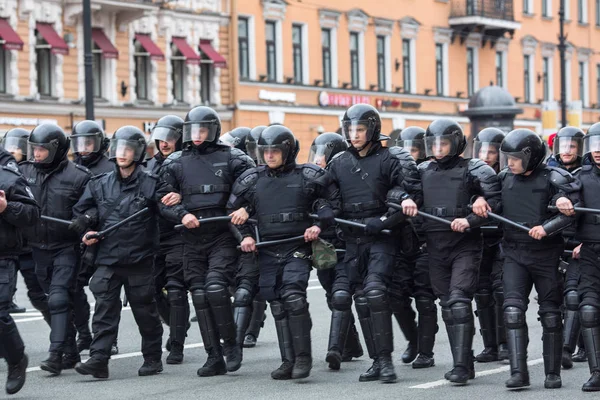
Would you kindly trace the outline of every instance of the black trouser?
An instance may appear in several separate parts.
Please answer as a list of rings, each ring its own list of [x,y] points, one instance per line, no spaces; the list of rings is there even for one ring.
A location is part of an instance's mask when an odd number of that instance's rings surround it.
[[[17,364],[22,359],[24,352],[24,344],[14,321],[9,312],[16,283],[15,276],[15,272],[17,264],[17,257],[4,257],[0,256],[0,357],[5,358],[8,364],[13,365]]]
[[[15,275],[17,271],[20,271],[26,285],[28,298],[33,306],[39,311],[43,313],[48,313],[48,301],[47,296],[41,286],[35,271],[35,263],[31,253],[27,253],[19,256],[17,261]],[[13,296],[16,291],[16,286],[13,293]]]
[[[51,250],[33,249],[33,258],[36,264],[36,272],[39,282],[43,289],[48,295],[48,304],[51,316],[50,352],[61,353],[67,351],[77,351],[73,349],[75,341],[75,329],[73,323],[73,297],[76,287],[76,279],[78,268],[79,258],[77,245],[72,245],[61,249]]]
[[[123,286],[142,339],[142,352],[145,360],[160,360],[162,352],[161,348],[163,329],[158,314],[154,294],[153,259],[149,258],[135,265],[98,266],[90,282],[90,288],[96,300],[94,315],[92,321],[93,339],[90,349],[90,356],[108,363],[111,353],[111,347],[117,336],[121,313],[122,304],[120,294]]]
[[[161,238],[161,247],[160,254],[155,260],[155,296],[157,303],[159,313],[164,322],[168,324],[170,328],[170,338],[172,343],[184,344],[187,333],[189,316],[190,311],[183,269],[183,251],[184,247],[183,242],[180,236],[177,235],[166,238]],[[158,273],[156,267],[157,262],[164,272]],[[167,289],[167,296],[164,295],[163,288]]]
[[[579,266],[581,277],[578,289],[581,301],[579,312],[581,320],[583,341],[584,341],[590,372],[600,372],[600,243],[584,243],[581,249]]]
[[[91,335],[89,330],[90,312],[90,306],[87,295],[84,288],[89,285],[89,282],[95,270],[95,266],[84,262],[80,262],[79,269],[76,280],[76,289],[74,295],[74,323],[80,338],[83,336]]]

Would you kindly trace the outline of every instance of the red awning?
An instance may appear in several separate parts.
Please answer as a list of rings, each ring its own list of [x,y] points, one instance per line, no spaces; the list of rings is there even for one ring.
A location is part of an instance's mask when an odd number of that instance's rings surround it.
[[[224,57],[217,52],[212,46],[210,40],[201,39],[200,42],[199,47],[203,54],[207,56],[214,63],[214,67],[219,68],[227,68],[227,63]]]
[[[187,42],[186,38],[180,37],[172,37],[172,41],[186,59],[186,63],[191,64],[198,65],[200,62],[200,58]]]
[[[3,48],[9,50],[22,50],[24,43],[18,35],[9,24],[8,20],[4,19],[0,19],[0,37],[4,42],[2,45]]]
[[[53,54],[60,54],[67,55],[69,52],[69,48],[65,41],[58,35],[51,24],[38,22],[36,24],[36,28],[50,47]]]
[[[152,40],[149,35],[145,34],[135,34],[135,38],[149,54],[151,59],[157,61],[164,61],[164,54],[160,49]]]
[[[109,59],[118,59],[118,51],[115,47],[111,42],[104,32],[102,28],[92,28],[92,39],[94,43],[99,47],[102,52],[103,57]]]

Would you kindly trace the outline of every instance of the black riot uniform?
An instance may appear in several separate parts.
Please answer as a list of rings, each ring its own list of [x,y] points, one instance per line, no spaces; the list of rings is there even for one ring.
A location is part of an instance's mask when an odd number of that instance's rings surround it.
[[[237,343],[229,290],[236,272],[238,253],[236,243],[227,223],[201,224],[199,228],[187,230],[183,233],[184,245],[184,276],[186,287],[190,290],[199,325],[208,359],[204,366],[198,370],[198,376],[212,376],[234,371],[240,368],[242,359],[241,348]],[[166,166],[163,177],[182,194],[182,206],[193,216],[200,218],[224,216],[228,213],[226,207],[233,183],[245,171],[254,166],[253,161],[241,151],[218,143],[221,128],[220,119],[215,111],[207,107],[195,107],[186,116],[183,128],[183,141],[184,149],[180,158]],[[227,366],[223,360],[223,352],[227,360]],[[223,350],[219,338],[224,340]]]
[[[397,258],[397,264],[389,290],[392,310],[401,330],[408,341],[408,346],[401,359],[405,363],[413,362],[412,368],[426,368],[434,366],[433,349],[438,328],[437,321],[437,309],[429,275],[429,262],[422,217],[411,218],[411,225],[406,226],[405,238],[413,237],[413,240],[405,240]],[[411,155],[418,165],[426,160],[425,141],[425,129],[413,126],[406,128],[398,133],[395,144]],[[415,321],[416,315],[411,304],[411,297],[414,298],[418,314],[418,325]],[[418,240],[410,233],[413,228],[416,232]]]
[[[341,230],[338,226],[331,226],[326,231],[321,233],[320,237],[333,244],[338,251],[337,254],[338,262],[335,268],[317,270],[317,276],[326,293],[327,304],[332,313],[329,337],[328,352],[326,358],[330,369],[339,370],[342,361],[349,361],[353,358],[361,357],[363,353],[350,304],[345,300],[350,299],[348,276],[344,262],[345,244]],[[314,139],[310,149],[308,162],[326,168],[327,164],[338,154],[348,149],[348,144],[341,135],[333,132],[324,132]]]
[[[167,358],[167,364],[180,364],[183,360],[183,348],[188,327],[189,307],[186,288],[183,273],[183,241],[180,234],[174,230],[174,224],[163,217],[159,217],[160,243],[160,248],[154,262],[155,296],[159,314],[164,322],[170,326],[170,335],[167,349],[171,352]],[[152,138],[155,142],[157,151],[154,157],[148,162],[147,167],[152,173],[160,175],[164,166],[181,156],[182,141],[183,119],[174,115],[168,115],[159,119],[152,133]],[[172,154],[163,154],[161,147],[161,142],[167,142],[172,150]],[[165,296],[163,287],[167,292]]]
[[[442,317],[446,326],[454,360],[454,368],[444,376],[454,383],[464,384],[474,377],[472,346],[474,330],[474,320],[471,303],[477,288],[478,271],[481,260],[482,244],[481,233],[477,228],[487,221],[470,212],[469,205],[472,198],[483,196],[493,210],[499,207],[499,183],[495,171],[482,161],[477,159],[466,159],[459,156],[464,150],[466,142],[462,129],[454,120],[440,119],[430,123],[425,135],[427,155],[435,158],[419,165],[422,180],[424,201],[422,211],[452,221],[466,218],[471,230],[463,233],[453,231],[449,225],[433,221],[426,221],[427,245],[429,256],[430,275],[433,291],[440,300],[442,311]]]
[[[482,352],[475,356],[475,360],[482,363],[508,359],[508,348],[506,344],[506,333],[504,325],[503,311],[504,295],[502,284],[502,272],[503,258],[501,253],[500,244],[502,237],[502,231],[489,225],[489,229],[482,230],[483,242],[483,250],[479,273],[479,279],[476,292],[474,297],[477,308],[476,312],[479,322],[484,348]],[[478,133],[474,139],[473,146],[473,158],[482,160],[498,173],[500,169],[500,146],[505,134],[502,130],[495,128],[485,128]]]
[[[14,165],[9,166],[0,166],[0,191],[4,192],[0,196],[0,357],[4,358],[8,365],[8,376],[5,390],[9,394],[15,394],[22,388],[25,382],[25,377],[28,360],[24,351],[25,347],[15,323],[9,313],[9,308],[11,303],[16,282],[15,268],[17,267],[18,257],[22,250],[23,241],[22,234],[22,229],[36,223],[39,217],[39,208],[26,182]]]
[[[339,203],[336,189],[325,170],[311,164],[296,164],[297,147],[295,137],[289,129],[279,124],[266,129],[261,133],[257,145],[258,158],[264,160],[263,155],[266,151],[280,150],[282,157],[282,165],[275,169],[262,165],[245,173],[237,180],[229,201],[229,208],[236,209],[245,206],[258,220],[258,230],[262,242],[301,235],[314,224],[308,215],[315,207],[320,217],[328,215],[320,221],[324,230],[332,222]],[[261,296],[270,303],[275,322],[283,364],[271,374],[273,379],[292,379],[308,377],[312,366],[312,356],[310,331],[312,326],[306,294],[311,267],[311,247],[303,239],[296,243],[279,244],[260,249],[258,259],[260,274],[259,283]],[[345,302],[350,307],[351,299],[347,290]]]
[[[562,197],[572,198],[573,203],[581,184],[566,171],[546,166],[543,162],[545,154],[545,145],[536,133],[525,129],[517,129],[507,135],[501,145],[502,156],[508,157],[508,168],[501,171],[499,175],[502,185],[502,204],[504,217],[530,228],[542,226],[547,236],[538,241],[527,233],[510,226],[504,226],[504,236],[502,247],[505,258],[503,270],[503,283],[505,296],[504,313],[511,368],[511,377],[506,383],[507,388],[518,388],[530,385],[526,361],[528,338],[525,315],[530,292],[534,284],[538,293],[539,313],[543,329],[543,350],[546,388],[561,388],[560,370],[562,346],[562,321],[560,309],[562,301],[561,280],[559,276],[558,263],[564,247],[563,238],[558,233],[572,223],[574,218],[548,211],[547,207]]]
[[[103,129],[97,122],[89,120],[84,120],[76,124],[73,128],[71,136],[71,146],[74,156],[74,162],[89,169],[93,176],[95,176],[112,171],[115,165],[107,158],[106,153],[108,149],[109,141]],[[92,341],[92,337],[89,326],[90,314],[90,307],[85,290],[94,271],[94,266],[82,263],[77,278],[77,286],[74,301],[74,323],[78,333],[77,346],[79,352],[88,349]],[[118,348],[115,340],[113,347],[113,354],[118,354]]]
[[[583,213],[578,217],[576,239],[582,242],[579,268],[581,276],[579,281],[578,292],[580,301],[579,310],[579,316],[581,323],[584,344],[591,376],[589,380],[582,387],[582,391],[600,391],[600,261],[600,218],[599,214]],[[600,209],[600,171],[598,154],[600,154],[600,124],[596,123],[590,128],[584,138],[584,153],[590,158],[591,165],[584,165],[578,175],[582,187],[579,206],[589,208]]]
[[[85,220],[76,218],[69,226],[53,222],[40,221],[26,232],[36,266],[36,273],[43,289],[48,295],[48,303],[51,316],[50,357],[41,363],[41,368],[53,374],[59,374],[63,368],[72,368],[80,359],[75,342],[75,329],[73,323],[73,300],[76,287],[76,279],[79,267],[79,227]],[[91,176],[89,170],[68,160],[69,140],[60,127],[52,124],[43,124],[32,130],[28,143],[28,162],[19,166],[27,180],[43,215],[70,221],[74,217],[72,209],[81,196]]]
[[[397,249],[396,238],[382,235],[381,231],[387,227],[392,228],[403,218],[402,212],[388,212],[386,200],[399,204],[404,200],[413,199],[418,204],[421,200],[421,189],[418,177],[404,176],[401,162],[398,158],[400,153],[384,147],[380,144],[381,122],[378,111],[370,105],[360,104],[351,107],[347,110],[342,121],[344,135],[348,141],[359,143],[366,130],[366,143],[358,148],[353,145],[330,162],[328,170],[339,187],[342,204],[342,218],[366,223],[366,229],[352,229],[342,226],[346,243],[346,254],[344,260],[347,266],[351,291],[354,295],[355,305],[369,354],[374,361],[372,367],[359,377],[359,381],[370,381],[395,382],[396,376],[391,357],[393,350],[393,330],[387,289],[393,274]]]
[[[88,251],[96,251],[95,261],[96,269],[90,281],[90,288],[96,300],[92,326],[94,337],[90,347],[90,359],[84,363],[79,363],[74,367],[78,373],[101,378],[108,378],[108,363],[111,353],[111,346],[117,334],[121,310],[120,291],[124,288],[141,335],[144,363],[138,372],[139,376],[152,375],[162,371],[161,348],[163,330],[154,299],[153,262],[159,239],[157,211],[174,222],[179,221],[186,212],[181,206],[167,207],[161,203],[161,198],[173,190],[157,176],[145,171],[141,166],[145,155],[146,143],[143,133],[137,127],[125,126],[116,131],[111,140],[110,159],[131,158],[128,165],[115,166],[112,172],[92,178],[79,202],[74,207],[75,216],[89,218],[88,227],[100,231],[146,208],[150,210],[108,234],[97,243],[88,247]],[[130,175],[123,176],[124,169],[130,169]]]

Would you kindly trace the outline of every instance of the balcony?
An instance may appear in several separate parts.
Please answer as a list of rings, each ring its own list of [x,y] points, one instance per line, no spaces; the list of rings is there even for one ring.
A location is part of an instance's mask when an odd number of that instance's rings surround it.
[[[485,31],[486,35],[501,37],[504,33],[508,32],[512,35],[516,29],[520,29],[521,23],[514,20],[514,5],[513,0],[452,0],[450,15],[449,20],[449,25],[456,30],[463,31],[476,31],[482,33]]]

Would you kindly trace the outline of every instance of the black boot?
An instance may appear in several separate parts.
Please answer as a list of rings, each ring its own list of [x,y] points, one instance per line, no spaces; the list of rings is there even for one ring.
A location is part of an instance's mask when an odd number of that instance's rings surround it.
[[[163,371],[163,366],[162,362],[159,358],[158,360],[144,360],[143,364],[138,371],[138,376],[148,376],[155,375]]]
[[[335,370],[339,370],[342,362],[342,352],[346,344],[352,312],[350,309],[346,310],[339,310],[333,309],[331,316],[331,320],[329,336],[328,350],[326,358],[329,369]]]
[[[227,372],[233,372],[240,369],[242,362],[242,354],[241,347],[236,340],[236,328],[233,316],[233,312],[229,290],[225,286],[213,284],[207,287],[206,291],[213,317],[221,339],[223,340],[223,352],[226,358]]]
[[[78,338],[77,341],[77,348],[78,352],[81,352],[85,350],[89,350],[92,340],[91,332],[90,334],[88,330],[88,333],[80,333]]]
[[[106,379],[109,377],[108,362],[100,360],[93,356],[84,363],[77,363],[75,366],[75,371],[82,375],[91,375],[95,378],[100,379]]]
[[[498,349],[498,361],[503,361],[509,359],[509,355],[506,336],[506,330],[504,322],[503,308],[504,298],[504,293],[502,289],[496,289],[493,294],[494,298],[495,308],[496,328],[496,338]]]
[[[465,384],[474,377],[474,373],[472,343],[475,330],[474,323],[474,317],[470,303],[457,302],[451,305],[451,311],[453,320],[454,340],[453,353],[454,363],[454,367],[448,381],[459,384]]]
[[[41,362],[40,367],[41,369],[50,373],[53,375],[59,375],[62,371],[62,358],[63,354],[56,352],[50,352],[49,357],[45,360]]]
[[[364,353],[360,340],[359,334],[356,328],[354,316],[352,313],[350,313],[351,321],[348,332],[342,355],[342,362],[352,361],[353,358],[358,358],[363,357]]]
[[[451,349],[452,354],[454,347],[454,322],[452,316],[451,310],[444,302],[440,305],[442,305],[442,318],[444,322],[446,329],[448,337],[449,344]],[[444,378],[448,381],[451,375],[452,375],[453,369],[452,369],[444,374]]]
[[[543,348],[544,368],[546,377],[544,387],[548,389],[560,388],[562,384],[560,376],[561,362],[562,356],[563,332],[562,319],[560,313],[543,313],[540,318],[543,326]]]
[[[496,330],[495,324],[496,320],[494,302],[492,294],[488,292],[483,292],[481,293],[476,293],[474,297],[477,307],[476,313],[478,317],[480,326],[480,331],[485,349],[475,357],[475,361],[483,363],[498,361]]]
[[[576,353],[572,355],[572,361],[575,362],[585,362],[589,359],[587,359],[586,351],[584,347],[579,347]]]
[[[239,288],[234,296],[234,307],[233,311],[234,315],[234,320],[236,327],[236,342],[241,345],[245,347],[245,343],[246,331],[249,325],[252,314],[252,308],[249,306],[235,306],[236,298],[239,294],[240,290]],[[254,346],[257,340],[254,337]]]
[[[170,288],[167,293],[168,302],[170,309],[168,313],[169,319],[170,336],[168,342],[168,350],[170,353],[166,359],[167,364],[181,364],[183,361],[183,350],[189,324],[188,320],[189,316],[189,309],[186,292],[186,290]]]
[[[381,355],[378,360],[379,366],[379,380],[383,383],[395,383],[397,379],[397,375],[396,375],[394,366],[393,364],[391,355]]]
[[[16,304],[14,300],[9,304],[9,310],[8,310],[10,314],[24,313],[26,312],[26,308],[25,307],[21,307]]]
[[[392,314],[386,294],[382,291],[378,290],[372,290],[366,293],[366,297],[368,302],[374,335],[375,348],[377,353],[379,364],[379,380],[385,383],[395,383],[397,378],[391,356],[393,349],[393,337]]]
[[[434,299],[426,297],[417,297],[415,300],[416,306],[418,313],[418,345],[419,355],[416,360],[411,364],[414,369],[427,368],[434,366],[435,364],[433,349],[435,341],[435,336],[438,332],[437,315],[437,310]]]
[[[573,367],[572,354],[574,353],[579,336],[581,327],[579,317],[579,297],[577,291],[571,290],[565,294],[564,301],[565,305],[564,318],[563,343],[562,359],[561,364],[564,369],[569,369]]]
[[[248,348],[256,347],[256,343],[260,333],[261,328],[264,327],[264,321],[266,320],[266,316],[265,312],[267,306],[266,301],[254,299],[252,309],[252,314],[248,328],[247,327],[246,335],[244,339],[243,347]]]
[[[170,347],[171,349],[168,356],[167,355],[166,363],[170,365],[175,365],[183,363],[184,355],[183,351],[185,347],[181,344],[177,342],[172,342]]]
[[[401,357],[403,363],[410,363],[415,360],[418,354],[418,328],[415,320],[416,314],[412,308],[410,298],[401,299],[390,299],[390,306],[402,332],[408,342],[407,347]]]
[[[312,323],[308,308],[308,304],[304,296],[293,294],[286,298],[284,304],[287,312],[289,327],[292,337],[292,341],[295,357],[295,362],[292,374],[292,379],[299,379],[308,377],[312,368],[312,361],[311,334]]]
[[[8,373],[6,385],[5,389],[7,394],[11,395],[15,394],[21,390],[25,383],[26,377],[26,371],[28,364],[28,357],[24,353],[20,361],[14,364],[8,364]]]
[[[116,338],[115,340],[111,346],[111,355],[115,355],[119,354],[118,341]]]
[[[81,360],[75,339],[76,331],[75,327],[73,326],[70,331],[70,333],[67,338],[64,348],[64,351],[62,361],[62,369],[73,369],[76,364],[81,361]]]
[[[226,374],[227,370],[225,362],[223,358],[221,347],[217,346],[207,350],[208,357],[206,362],[202,367],[197,370],[197,375],[201,377],[209,377]],[[199,321],[201,316],[198,316]]]
[[[208,303],[205,290],[196,289],[192,291],[192,298],[205,350],[208,356],[206,363],[197,371],[198,376],[203,377],[208,377],[225,374],[227,371],[217,331],[211,309]]]
[[[510,306],[505,309],[504,314],[507,337],[507,343],[509,351],[510,368],[511,376],[506,382],[506,387],[510,389],[518,389],[530,386],[530,382],[527,364],[528,333],[524,311],[514,307]]]
[[[155,299],[159,316],[160,316],[161,322],[166,325],[170,325],[170,319],[171,321],[170,312],[171,310],[169,294],[166,294],[161,290],[154,295]],[[186,300],[187,302],[187,297]]]
[[[6,386],[6,390],[8,394],[13,394],[18,392],[23,386],[25,382],[25,378],[28,361],[27,357],[24,352],[25,347],[15,323],[11,317],[7,320],[0,320],[0,355],[4,357],[8,365],[8,376]]]
[[[583,385],[582,390],[587,392],[596,391],[600,391],[600,325],[597,323],[600,318],[600,308],[585,304],[580,307],[580,314],[582,330],[581,334],[587,357],[589,368],[591,375],[590,379]]]
[[[589,379],[582,387],[582,391],[587,392],[595,392],[600,391],[600,371],[594,371]]]
[[[376,353],[376,349],[374,339],[374,332],[366,298],[362,296],[355,299],[355,306],[363,334],[369,357],[374,360],[372,366],[364,373],[360,375],[359,380],[361,382],[366,382],[379,380],[380,370],[378,359]]]
[[[278,300],[271,302],[271,311],[274,318],[281,358],[282,362],[281,366],[272,372],[271,375],[272,379],[279,380],[287,380],[292,379],[292,372],[294,368],[295,356],[292,340],[292,336],[288,319],[286,312],[281,301]]]

